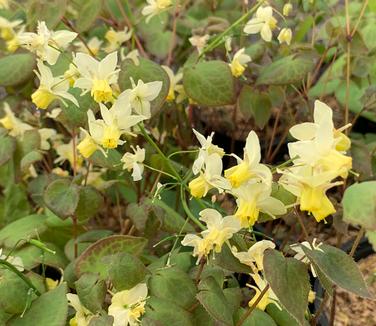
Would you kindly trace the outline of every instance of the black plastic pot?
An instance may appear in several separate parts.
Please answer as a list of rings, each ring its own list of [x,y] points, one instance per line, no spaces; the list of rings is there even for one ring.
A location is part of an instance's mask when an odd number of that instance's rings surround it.
[[[370,244],[365,237],[360,242],[354,254],[354,261],[358,261],[371,255],[375,253],[373,249],[371,244]],[[314,290],[316,293],[316,298],[314,302],[314,307],[313,309],[315,313],[318,310],[324,295],[324,290],[317,278],[314,283]],[[329,318],[323,311],[318,320],[318,325],[323,326],[329,326]],[[342,246],[342,250],[348,253],[350,252],[354,241],[349,241]]]

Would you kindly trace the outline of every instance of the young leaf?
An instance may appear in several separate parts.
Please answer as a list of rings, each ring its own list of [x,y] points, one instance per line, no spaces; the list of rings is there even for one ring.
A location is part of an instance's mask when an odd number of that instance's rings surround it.
[[[303,246],[302,249],[311,262],[327,277],[327,279],[341,288],[348,291],[365,298],[370,298],[371,296],[368,290],[365,282],[357,265],[352,258],[343,251],[335,247],[324,244],[320,245],[320,250],[311,250]]]
[[[63,219],[70,217],[74,214],[78,204],[79,200],[79,187],[68,179],[57,179],[49,184],[44,191],[44,196],[43,194],[44,201],[47,207],[58,216]]]
[[[109,265],[106,261],[106,256],[112,256],[124,252],[136,255],[140,254],[147,243],[147,239],[139,237],[124,235],[115,235],[99,240],[91,245],[81,254],[77,260],[75,268],[76,274],[79,276],[86,272],[91,273],[98,273],[102,279],[107,278]]]
[[[233,104],[235,101],[235,83],[229,67],[224,61],[215,60],[214,61],[202,62],[195,64],[189,65],[184,68],[183,80],[184,88],[188,96],[194,101],[200,105],[209,106],[219,106]]]
[[[280,303],[295,320],[301,325],[303,325],[305,320],[304,315],[308,305],[308,296],[310,288],[309,276],[308,274],[306,265],[294,258],[286,258],[279,252],[275,250],[266,250],[264,257],[264,265],[265,277],[271,288],[279,300]]]
[[[213,277],[209,276],[203,280],[199,283],[199,292],[196,297],[209,314],[217,321],[225,324],[226,325],[233,325],[233,321],[232,316],[233,312],[231,309],[231,307],[227,301],[223,291],[216,281]]]
[[[365,182],[359,183],[354,184],[347,188],[345,192],[342,200],[344,219],[345,222],[350,223],[355,225],[359,225],[369,230],[376,230],[376,181],[369,181]]]
[[[193,281],[189,277],[188,275],[176,267],[171,267],[158,270],[153,274],[149,281],[150,294],[156,297],[161,298],[167,300],[171,300],[181,307],[187,309],[191,307],[195,303],[196,287]]]

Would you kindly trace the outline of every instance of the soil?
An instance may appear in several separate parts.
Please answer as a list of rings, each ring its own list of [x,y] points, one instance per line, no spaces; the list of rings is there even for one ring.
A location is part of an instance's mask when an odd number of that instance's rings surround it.
[[[356,326],[360,325],[365,326],[376,326],[376,300],[364,299],[339,289],[337,289],[335,318],[334,323],[335,326]],[[370,291],[375,297],[376,293],[376,253],[358,261],[358,265],[366,281]],[[325,312],[327,316],[330,316],[330,302]]]

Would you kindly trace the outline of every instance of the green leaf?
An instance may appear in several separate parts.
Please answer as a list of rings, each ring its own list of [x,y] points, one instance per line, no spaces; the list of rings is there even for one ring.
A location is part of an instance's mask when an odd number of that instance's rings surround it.
[[[28,285],[24,282],[21,278],[11,271],[4,269],[2,265],[0,265],[0,310],[12,314],[17,314],[22,313],[26,304],[27,300],[27,293],[29,289]],[[35,300],[35,294],[31,297]]]
[[[201,62],[184,67],[183,80],[184,88],[188,96],[199,105],[212,106],[219,106],[233,104],[235,101],[235,82],[228,64],[222,61],[214,60],[215,61]]]
[[[275,322],[280,326],[297,326],[299,325],[295,319],[291,317],[289,313],[285,310],[284,309],[280,310],[275,304],[272,303],[267,305],[266,310],[267,314],[272,317]]]
[[[199,293],[197,294],[197,298],[204,307],[209,314],[217,321],[225,324],[226,325],[233,325],[233,321],[232,316],[233,312],[230,307],[229,303],[227,301],[222,289],[213,277],[209,276],[208,278],[202,280],[199,284]]]
[[[27,13],[27,18],[28,24],[32,24],[35,25],[37,21],[43,17],[43,19],[46,23],[49,28],[53,29],[61,20],[65,13],[66,9],[67,1],[65,0],[31,0],[29,3]]]
[[[38,151],[31,151],[22,158],[20,164],[21,169],[23,172],[27,172],[27,171],[31,165],[43,159],[43,155]]]
[[[58,216],[63,219],[73,216],[77,207],[79,200],[79,187],[68,179],[57,179],[49,184],[44,191],[44,196],[43,194],[44,201],[47,207]]]
[[[342,200],[343,210],[343,217],[345,222],[350,223],[354,225],[359,225],[363,227],[368,230],[376,230],[376,181],[369,181],[365,182],[359,183],[354,184],[347,188],[345,192]]]
[[[220,253],[216,254],[215,258],[216,259],[212,262],[219,266],[223,268],[234,272],[241,273],[245,273],[247,274],[251,272],[251,271],[250,267],[241,263],[240,262],[232,253],[230,249],[227,245],[224,245]]]
[[[24,239],[36,238],[36,237],[41,235],[45,232],[47,228],[45,222],[47,217],[43,215],[34,214],[21,218],[14,222],[9,224],[0,230],[0,247],[4,246],[8,248],[14,247],[19,240]]]
[[[91,319],[88,326],[112,326],[114,320],[112,316],[104,315],[100,316],[97,316]]]
[[[0,135],[0,166],[4,164],[9,161],[12,157],[16,147],[16,143],[14,138],[3,134],[4,135]]]
[[[294,258],[286,258],[279,252],[275,250],[266,250],[264,257],[264,265],[265,277],[271,288],[279,300],[281,304],[294,319],[301,325],[303,325],[305,320],[304,314],[308,306],[308,298],[310,287],[309,277],[306,265]]]
[[[268,314],[261,310],[256,308],[247,319],[243,322],[242,326],[277,326],[272,317],[268,315]],[[237,312],[235,316],[235,320],[237,321],[246,313],[246,309],[242,308],[240,308]],[[290,324],[289,326],[294,326],[294,324]]]
[[[91,186],[81,186],[79,189],[79,199],[75,213],[77,217],[80,221],[88,219],[94,217],[99,210],[103,207],[103,201],[104,203],[103,197],[98,190]]]
[[[240,110],[247,119],[253,117],[257,126],[261,129],[265,127],[266,123],[268,122],[271,115],[271,111],[272,105],[270,97],[267,93],[258,91],[247,85],[242,88],[239,98],[239,106]]]
[[[144,265],[141,260],[134,256],[130,254],[126,253],[120,253],[116,258],[111,265],[109,269],[109,277],[112,283],[117,291],[127,290],[132,288],[143,281],[144,281],[147,271]]]
[[[102,305],[105,299],[107,288],[106,284],[104,280],[99,280],[97,275],[89,273],[85,273],[75,282],[76,290],[79,297],[81,303],[88,309],[92,312],[95,313],[102,310]]]
[[[15,86],[23,83],[30,79],[33,74],[33,70],[36,64],[35,58],[32,54],[28,53],[20,53],[7,56],[0,59],[0,86]]]
[[[181,307],[187,309],[195,303],[196,287],[193,281],[189,277],[189,276],[177,267],[167,267],[158,270],[154,273],[150,279],[148,284],[150,291],[150,295],[166,300],[170,300],[174,302]]]
[[[268,65],[262,66],[257,82],[258,85],[286,85],[301,82],[314,67],[315,63],[312,57],[308,56],[291,55],[277,60]]]
[[[149,325],[157,325],[180,326],[196,326],[193,322],[192,315],[174,303],[174,301],[158,298],[151,296],[147,301],[146,306],[146,310],[145,314],[142,319],[142,324]],[[149,322],[148,324],[144,323],[145,319]],[[175,299],[171,298],[173,300]]]
[[[159,59],[164,59],[168,54],[171,42],[172,35],[172,31],[164,31],[160,33],[155,33],[150,37],[147,39],[146,44],[146,50],[155,56]]]
[[[64,283],[52,290],[43,294],[33,302],[31,306],[22,317],[18,317],[10,320],[8,324],[10,326],[28,326],[32,325],[45,326],[65,326],[66,322],[68,309],[68,305],[66,295],[66,284]]]
[[[335,247],[324,244],[320,245],[320,250],[311,250],[303,246],[302,249],[308,258],[327,278],[327,279],[341,288],[362,297],[369,298],[371,297],[361,273],[357,265],[352,258],[343,251]]]
[[[89,246],[78,258],[75,266],[76,274],[79,276],[85,273],[98,273],[102,278],[106,278],[108,275],[108,262],[106,262],[104,258],[118,254],[123,252],[132,254],[137,256],[141,253],[147,242],[147,239],[139,237],[135,237],[126,235],[115,235],[100,240]]]
[[[77,19],[76,27],[79,32],[82,32],[88,30],[93,24],[100,13],[102,9],[102,4],[103,4],[102,0],[89,0],[82,6],[81,11],[83,14],[79,16],[79,19]]]
[[[372,246],[373,250],[376,251],[376,231],[367,231],[366,233],[366,237],[367,237],[369,242]]]
[[[110,170],[122,170],[122,165],[120,159],[121,161],[122,156],[117,150],[113,149],[109,149],[107,152],[107,157],[100,151],[96,151],[89,159],[89,160],[93,165],[98,166],[109,169]]]
[[[151,102],[151,109],[152,115],[156,113],[159,108],[163,105],[168,94],[170,85],[170,81],[168,76],[164,69],[159,65],[152,61],[144,58],[139,58],[139,65],[135,65],[133,61],[129,59],[123,61],[121,65],[121,70],[119,76],[119,85],[121,90],[131,89],[132,86],[130,78],[132,78],[137,85],[138,80],[141,80],[145,83],[156,81],[162,81],[163,84],[160,92],[156,99]]]

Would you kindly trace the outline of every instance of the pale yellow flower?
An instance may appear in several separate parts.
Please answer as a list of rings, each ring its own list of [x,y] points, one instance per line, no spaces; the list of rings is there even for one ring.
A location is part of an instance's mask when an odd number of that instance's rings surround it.
[[[22,20],[18,20],[10,21],[5,18],[0,16],[0,36],[6,41],[8,41],[14,38],[16,31],[15,33],[15,28],[22,24]]]
[[[306,264],[309,264],[311,268],[312,276],[317,277],[316,271],[308,258],[305,254],[302,248],[302,246],[303,246],[311,250],[315,250],[323,252],[323,250],[319,247],[323,244],[319,242],[317,243],[317,238],[314,238],[311,244],[307,241],[301,242],[303,243],[298,243],[290,245],[290,247],[295,253],[294,258]]]
[[[89,55],[94,54],[95,57],[99,52],[103,41],[97,38],[98,37],[92,37],[87,43],[85,47],[85,45],[83,42],[79,41],[74,43],[75,47],[77,48],[77,52],[81,52]],[[89,47],[90,51],[88,49]]]
[[[242,76],[244,72],[247,65],[251,60],[250,56],[244,53],[245,49],[243,48],[236,52],[230,64],[229,65],[233,76],[236,77]]]
[[[3,255],[3,250],[4,249],[0,248],[0,259],[5,260],[9,263],[13,265],[18,271],[22,272],[24,271],[24,267],[23,262],[21,257],[15,256],[11,256],[4,254]]]
[[[248,21],[244,28],[244,32],[247,34],[255,34],[260,33],[262,39],[269,43],[272,39],[272,32],[277,26],[277,20],[273,16],[273,8],[269,6],[264,7],[260,7],[258,8],[254,17]]]
[[[84,53],[77,53],[74,62],[76,64],[78,72],[80,73],[80,77],[75,81],[74,86],[82,89],[84,94],[90,91],[92,96],[96,102],[100,103],[107,102],[111,102],[113,99],[113,90],[111,86],[117,83],[119,71],[117,68],[117,60],[118,62],[117,51],[107,55],[103,60],[99,61]]]
[[[293,7],[291,3],[286,3],[283,7],[283,8],[282,12],[284,16],[289,16],[293,9]]]
[[[8,103],[4,101],[4,109],[5,115],[4,117],[0,119],[0,122],[3,127],[8,130],[10,135],[15,137],[20,136],[22,137],[25,131],[33,129],[33,127],[23,122],[15,116]]]
[[[285,43],[288,45],[290,45],[292,37],[292,32],[290,28],[282,28],[278,36],[278,40],[280,44]]]
[[[210,37],[210,35],[206,34],[202,36],[196,35],[195,35],[189,38],[189,42],[190,42],[192,46],[196,47],[200,55],[202,51],[206,45]]]
[[[135,149],[132,145],[131,147],[134,153],[128,153],[130,152],[125,153],[121,159],[121,161],[123,164],[123,169],[125,169],[129,171],[133,171],[132,174],[133,181],[138,181],[142,179],[142,174],[144,169],[144,165],[142,164],[145,159],[145,149],[140,148],[137,144],[136,148]]]
[[[146,18],[146,23],[148,23],[152,17],[159,14],[163,11],[167,9],[172,6],[172,1],[170,0],[147,0],[145,1],[149,4],[142,9],[142,15],[147,17]]]
[[[59,51],[65,50],[76,37],[77,33],[65,30],[52,31],[47,28],[45,21],[38,22],[37,33],[26,32],[18,36],[20,44],[30,51],[34,53],[43,61],[47,61],[48,64],[53,65],[55,64],[61,52]]]
[[[251,267],[253,271],[253,272],[262,271],[263,269],[263,259],[265,250],[270,249],[274,249],[275,245],[272,241],[268,240],[261,240],[252,245],[247,252],[233,252],[234,256],[238,258],[240,262]],[[256,263],[256,266],[253,264]]]
[[[170,86],[168,95],[166,99],[166,100],[170,102],[175,100],[175,95],[176,89],[179,85],[177,84],[182,80],[183,76],[183,73],[178,73],[175,75],[172,69],[167,66],[162,65],[162,67],[166,72],[169,77],[170,82]]]
[[[105,52],[110,53],[119,49],[123,43],[129,40],[132,36],[133,31],[132,30],[128,30],[128,27],[125,27],[124,30],[120,31],[115,31],[115,30],[111,28],[106,32],[105,37],[105,38],[108,42],[107,46],[105,48]]]
[[[135,326],[140,324],[140,320],[145,311],[145,306],[147,298],[148,291],[147,287],[145,283],[141,283],[128,290],[121,291],[114,294],[111,300],[111,304],[108,309],[108,314],[114,318],[113,326]]]
[[[265,288],[267,286],[267,282],[257,273],[253,273],[255,274],[250,274],[256,284],[256,286],[250,285],[248,284],[246,285],[254,289],[256,293],[255,294],[253,298],[249,301],[248,305],[251,307],[255,302],[258,298],[260,294]],[[257,308],[263,311],[265,310],[268,304],[272,303],[276,305],[280,310],[282,310],[277,297],[274,293],[270,287],[257,305]]]
[[[89,326],[89,324],[91,320],[94,316],[86,307],[82,305],[78,296],[78,295],[70,293],[67,293],[66,295],[68,302],[68,304],[74,308],[76,312],[75,317],[72,318],[69,323],[70,326]]]

